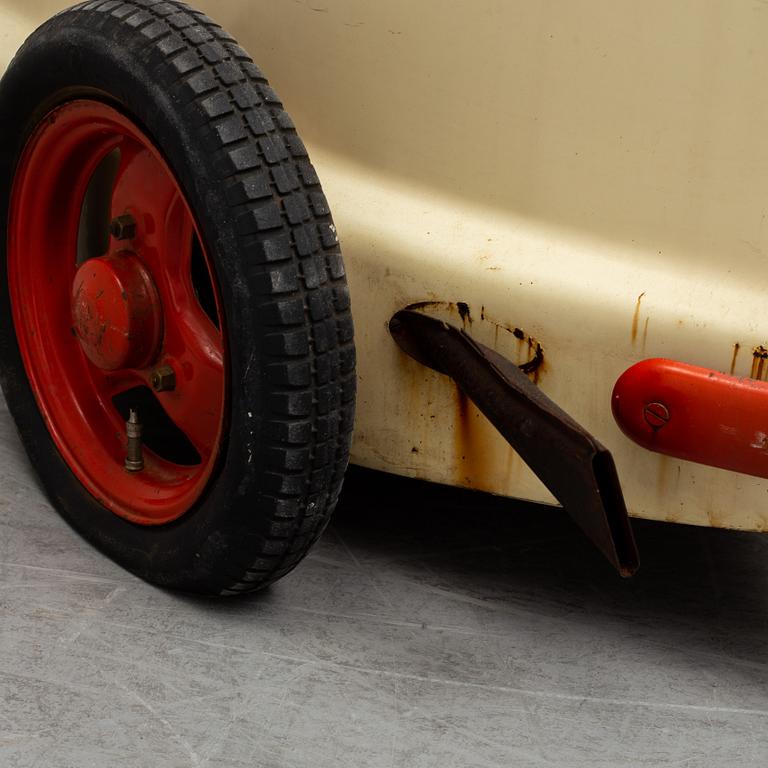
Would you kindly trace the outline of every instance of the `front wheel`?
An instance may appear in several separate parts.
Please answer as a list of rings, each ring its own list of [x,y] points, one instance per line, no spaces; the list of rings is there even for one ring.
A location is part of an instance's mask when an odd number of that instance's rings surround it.
[[[210,594],[230,594],[261,588],[293,569],[321,533],[336,503],[349,455],[355,392],[354,348],[348,291],[336,233],[318,179],[292,123],[265,78],[235,41],[211,20],[179,2],[84,2],[54,17],[29,37],[0,82],[0,240],[7,278],[0,287],[0,375],[5,396],[31,460],[60,513],[89,540],[137,575],[161,585]]]

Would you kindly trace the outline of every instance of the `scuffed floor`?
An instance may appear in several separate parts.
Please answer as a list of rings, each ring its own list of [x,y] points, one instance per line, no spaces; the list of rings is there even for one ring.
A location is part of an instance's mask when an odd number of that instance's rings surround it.
[[[205,601],[160,591],[131,577],[87,545],[60,520],[41,494],[3,407],[0,411],[0,767],[5,768],[113,767],[330,768],[517,766],[765,766],[768,762],[768,537],[641,523],[637,527],[644,569],[633,582],[620,582],[561,514],[353,470],[340,512],[315,551],[294,573],[263,595],[237,600]]]

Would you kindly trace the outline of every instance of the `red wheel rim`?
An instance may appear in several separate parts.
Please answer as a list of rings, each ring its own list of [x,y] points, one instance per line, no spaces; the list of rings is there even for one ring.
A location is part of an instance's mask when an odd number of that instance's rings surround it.
[[[41,121],[22,152],[12,188],[8,241],[8,278],[13,320],[23,363],[37,403],[57,448],[74,474],[100,503],[131,522],[149,525],[163,524],[182,516],[203,493],[220,451],[227,386],[223,317],[214,271],[193,216],[177,181],[153,142],[127,117],[104,103],[80,99],[56,108]],[[142,391],[172,424],[161,435],[181,434],[195,450],[194,460],[182,460],[161,449],[162,441],[144,442],[144,470],[129,473],[125,467],[127,439],[125,414],[118,407],[122,395]],[[106,251],[83,261],[81,219],[88,186],[109,155],[115,167],[107,192],[110,218],[126,225],[113,231]],[[204,307],[191,274],[197,245],[214,306]],[[158,369],[167,376],[158,380]]]

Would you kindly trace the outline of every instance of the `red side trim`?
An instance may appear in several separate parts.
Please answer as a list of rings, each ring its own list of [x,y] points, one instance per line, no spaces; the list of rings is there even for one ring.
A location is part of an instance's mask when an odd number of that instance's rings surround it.
[[[762,477],[768,477],[768,383],[728,375],[711,370],[665,359],[649,359],[632,366],[618,380],[613,391],[612,406],[614,417],[625,434],[640,445],[650,450],[695,462]]]

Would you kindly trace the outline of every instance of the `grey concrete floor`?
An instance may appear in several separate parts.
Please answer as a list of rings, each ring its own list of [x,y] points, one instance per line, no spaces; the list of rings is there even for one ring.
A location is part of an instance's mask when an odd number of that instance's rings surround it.
[[[161,591],[130,576],[90,547],[62,522],[41,493],[4,408],[0,409],[0,760],[2,768],[117,766],[307,767],[314,768],[521,766],[763,766],[768,764],[768,537],[643,523],[636,525],[644,565],[634,581],[620,581],[560,513],[353,470],[338,516],[314,552],[295,572],[261,596],[210,602]]]

